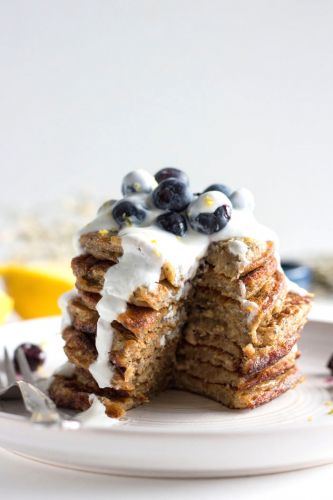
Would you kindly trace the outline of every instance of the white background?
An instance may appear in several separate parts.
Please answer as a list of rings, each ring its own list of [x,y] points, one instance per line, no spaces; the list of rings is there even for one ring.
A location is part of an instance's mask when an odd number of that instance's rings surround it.
[[[101,197],[117,196],[121,177],[129,170],[140,167],[154,171],[165,165],[178,165],[190,173],[196,191],[215,181],[248,187],[256,193],[258,218],[275,229],[281,235],[283,253],[302,255],[333,250],[333,152],[332,141],[333,119],[333,2],[329,0],[166,0],[96,0],[92,1],[56,0],[0,0],[0,137],[1,202],[23,208],[39,201],[56,199],[87,186]]]

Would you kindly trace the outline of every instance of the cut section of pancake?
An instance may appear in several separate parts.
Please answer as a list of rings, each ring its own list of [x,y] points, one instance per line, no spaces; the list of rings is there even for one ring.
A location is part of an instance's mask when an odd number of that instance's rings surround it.
[[[291,368],[274,379],[259,383],[255,386],[244,390],[233,388],[226,384],[208,383],[200,379],[183,372],[178,375],[177,380],[177,387],[181,389],[196,393],[210,398],[232,409],[253,409],[276,398],[291,388],[294,387],[303,380],[296,368]]]

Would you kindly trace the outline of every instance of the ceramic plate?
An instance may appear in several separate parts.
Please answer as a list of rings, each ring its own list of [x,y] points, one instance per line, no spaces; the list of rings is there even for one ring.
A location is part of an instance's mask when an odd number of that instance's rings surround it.
[[[12,402],[0,402],[0,446],[17,453],[47,463],[83,470],[126,475],[169,477],[215,477],[249,475],[293,470],[333,462],[333,416],[330,412],[333,386],[325,365],[333,349],[333,323],[310,321],[304,331],[300,347],[303,354],[299,364],[306,380],[303,384],[274,401],[255,410],[231,411],[208,399],[178,391],[168,391],[148,404],[129,412],[126,420],[109,429],[80,429],[76,431],[65,431],[55,428],[46,428],[32,425],[24,414],[20,405]],[[42,343],[47,354],[45,373],[49,374],[64,361],[59,333],[60,327],[59,317],[8,324],[0,329],[0,344],[6,344],[11,352],[22,341]]]

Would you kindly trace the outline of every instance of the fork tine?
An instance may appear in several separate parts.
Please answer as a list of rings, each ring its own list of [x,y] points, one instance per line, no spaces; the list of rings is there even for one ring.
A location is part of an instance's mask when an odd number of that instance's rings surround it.
[[[16,377],[15,372],[14,365],[11,359],[10,358],[6,347],[4,347],[4,362],[5,370],[7,378],[7,385],[11,385],[16,383]]]
[[[28,363],[24,352],[22,348],[19,348],[17,352],[17,361],[19,366],[20,372],[24,380],[29,383],[34,384],[35,382],[34,378]]]

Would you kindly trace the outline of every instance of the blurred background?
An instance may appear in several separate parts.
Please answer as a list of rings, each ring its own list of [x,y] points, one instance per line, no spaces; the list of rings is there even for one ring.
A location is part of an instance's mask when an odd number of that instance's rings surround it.
[[[309,262],[329,289],[333,284],[333,195],[333,154],[332,141],[333,119],[333,2],[329,0],[176,0],[59,0],[55,2],[44,0],[1,0],[0,5],[0,146],[1,162],[0,233],[1,243],[0,254],[4,287],[15,300],[16,309],[22,317],[56,313],[55,296],[73,285],[68,265],[72,252],[71,239],[75,230],[89,220],[102,199],[119,196],[121,179],[130,170],[142,167],[154,172],[166,165],[177,166],[189,172],[195,192],[214,182],[221,182],[236,187],[246,186],[255,193],[258,219],[276,230],[280,237],[283,258]],[[27,293],[32,297],[35,285],[38,306],[25,310]],[[2,317],[13,305],[13,301],[3,294]]]

